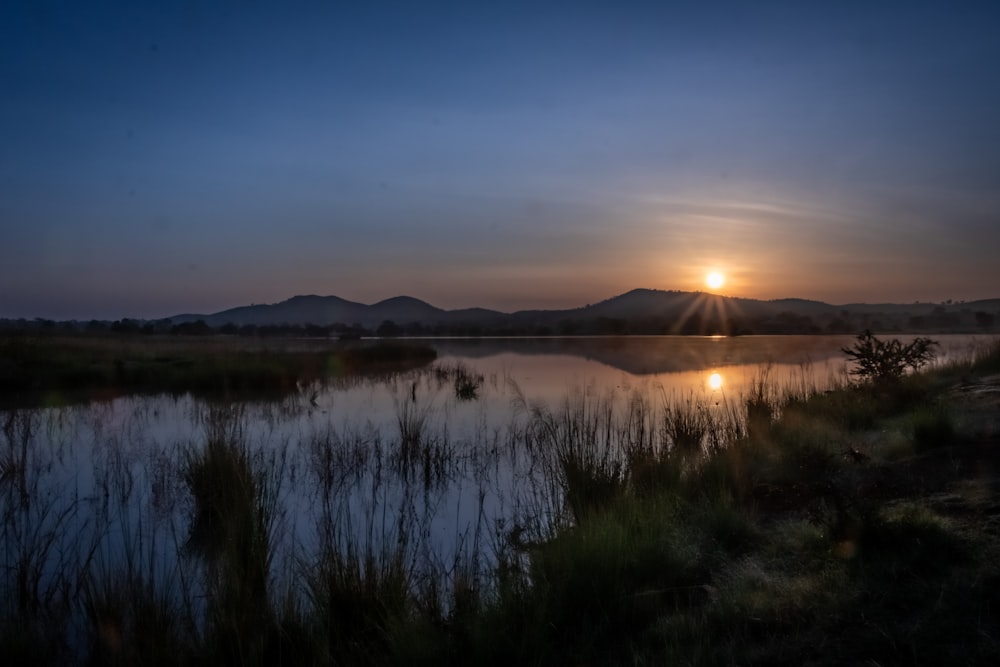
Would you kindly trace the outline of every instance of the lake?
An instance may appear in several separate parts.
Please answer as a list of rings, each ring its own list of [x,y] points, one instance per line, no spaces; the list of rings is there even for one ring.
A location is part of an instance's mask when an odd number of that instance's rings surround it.
[[[429,340],[439,354],[431,366],[382,378],[351,378],[309,387],[280,401],[217,405],[186,396],[129,397],[77,406],[3,412],[2,477],[4,572],[36,572],[39,596],[69,590],[70,578],[97,571],[105,576],[138,564],[166,580],[185,582],[178,593],[196,601],[202,578],[180,575],[205,568],[205,536],[225,529],[226,513],[208,514],[195,489],[195,469],[205,469],[206,442],[227,443],[252,480],[258,510],[264,513],[274,581],[294,582],[296,564],[311,564],[336,549],[404,557],[415,572],[444,572],[488,567],[511,534],[542,540],[566,522],[557,448],[586,446],[595,456],[622,457],[634,446],[669,447],[664,427],[665,412],[676,406],[709,419],[708,433],[738,433],[745,394],[763,380],[771,394],[813,392],[846,382],[846,336],[726,338],[671,337]],[[970,355],[989,338],[941,335],[940,361]],[[3,584],[9,601],[16,586],[8,573]],[[208,481],[209,489],[232,482],[222,477]]]

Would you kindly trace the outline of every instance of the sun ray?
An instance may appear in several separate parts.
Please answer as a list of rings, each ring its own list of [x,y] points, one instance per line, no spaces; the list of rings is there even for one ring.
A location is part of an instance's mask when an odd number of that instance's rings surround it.
[[[704,325],[704,317],[705,307],[708,295],[701,293],[696,293],[693,297],[690,304],[685,310],[679,319],[674,325],[672,333],[679,334],[683,334],[686,325],[692,316],[697,313],[701,319],[699,330],[695,333],[703,333]]]

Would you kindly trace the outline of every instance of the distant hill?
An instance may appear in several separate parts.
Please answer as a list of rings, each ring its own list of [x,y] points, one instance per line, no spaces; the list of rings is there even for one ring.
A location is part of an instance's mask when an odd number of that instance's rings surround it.
[[[358,326],[371,331],[386,322],[409,327],[406,331],[433,334],[485,334],[512,335],[660,333],[696,334],[701,333],[845,333],[867,328],[892,331],[955,330],[991,330],[1000,319],[1000,298],[965,303],[863,304],[835,305],[813,300],[791,298],[766,301],[695,292],[636,289],[597,303],[564,310],[525,310],[507,313],[480,308],[445,310],[409,296],[398,296],[368,305],[332,296],[302,295],[275,304],[242,306],[210,314],[182,314],[169,318],[173,325],[203,321],[211,327],[232,326]]]
[[[418,322],[423,324],[452,323],[459,321],[489,321],[502,319],[506,314],[484,309],[467,309],[448,311],[433,306],[421,300],[406,296],[395,297],[370,305],[353,302],[334,296],[294,296],[286,301],[273,304],[242,306],[211,314],[184,314],[170,317],[171,322],[179,324],[201,320],[213,328],[228,324],[261,326],[280,325],[312,325],[325,326],[337,324],[354,325],[371,328],[387,321],[402,323]]]

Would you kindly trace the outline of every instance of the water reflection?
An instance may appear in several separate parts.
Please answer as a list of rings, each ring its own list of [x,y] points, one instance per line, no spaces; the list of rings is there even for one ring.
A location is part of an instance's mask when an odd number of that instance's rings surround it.
[[[638,336],[634,337],[607,337],[449,340],[430,341],[441,355],[473,360],[511,354],[526,359],[549,356],[564,356],[595,362],[637,376],[682,372],[716,367],[767,364],[797,364],[806,359],[816,363],[843,359],[841,348],[853,342],[852,336],[752,336],[727,338],[714,336]]]
[[[709,388],[714,391],[721,389],[723,386],[723,376],[718,372],[714,372],[709,374],[707,383]]]
[[[567,357],[578,361],[590,361],[636,376],[644,376],[728,367],[754,367],[767,364],[796,366],[803,363],[841,366],[845,359],[842,349],[855,343],[854,335],[802,335],[798,336],[653,336],[505,339],[501,338],[427,340],[438,352],[439,356],[465,360],[477,367],[477,360],[504,357],[524,363],[537,358],[540,363],[549,363],[552,357]],[[942,335],[934,338],[941,341],[941,357],[970,354],[970,350],[995,337],[965,335]],[[900,341],[907,342],[914,336],[899,335]]]

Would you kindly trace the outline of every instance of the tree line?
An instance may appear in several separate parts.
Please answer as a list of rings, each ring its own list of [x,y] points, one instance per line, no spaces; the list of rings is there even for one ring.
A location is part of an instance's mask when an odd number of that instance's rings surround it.
[[[421,323],[385,320],[375,327],[361,323],[307,324],[269,324],[265,325],[225,323],[216,327],[201,319],[176,323],[169,319],[147,320],[134,319],[74,321],[11,319],[0,320],[0,330],[32,332],[39,334],[96,334],[199,336],[219,335],[253,337],[355,338],[432,337],[629,335],[724,335],[729,336],[759,334],[849,334],[864,330],[901,333],[991,332],[995,329],[998,313],[968,310],[950,311],[938,306],[929,314],[836,311],[812,316],[788,311],[766,316],[721,316],[695,313],[680,319],[667,316],[572,318],[553,319],[540,317],[535,320],[514,317],[488,322]]]

